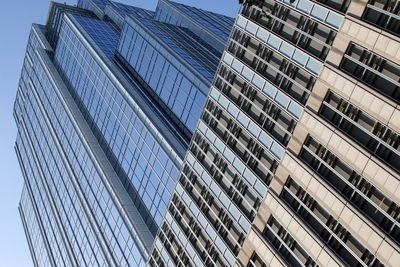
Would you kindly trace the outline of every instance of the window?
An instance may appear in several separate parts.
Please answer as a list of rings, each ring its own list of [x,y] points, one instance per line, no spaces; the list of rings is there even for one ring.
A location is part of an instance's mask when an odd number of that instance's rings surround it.
[[[332,92],[329,91],[320,109],[319,114],[346,134],[350,136],[355,141],[382,160],[397,171],[400,171],[400,138],[399,134],[377,121],[372,117]]]
[[[261,43],[255,39],[250,37],[239,29],[234,29],[232,37],[228,46],[228,51],[241,60],[247,65],[262,76],[272,84],[281,89],[303,105],[305,104],[315,82],[315,78],[309,73],[296,65],[289,60],[275,52],[270,48]]]
[[[289,178],[280,197],[285,201],[292,210],[300,216],[309,227],[313,231],[326,243],[329,248],[339,255],[346,265],[353,266],[357,266],[363,263],[369,266],[380,266],[382,265],[376,257],[370,252],[359,242],[335,219],[314,199],[302,188],[296,183],[293,179]]]
[[[149,260],[149,265],[152,266],[157,266],[164,267],[166,266],[162,258],[159,254],[157,250],[158,249],[153,249],[152,254]],[[160,231],[159,235],[160,239],[163,234],[161,231]]]
[[[303,266],[312,267],[317,265],[311,257],[307,253],[302,247],[300,243],[299,245],[292,237],[280,224],[275,218],[271,216],[264,230],[263,235],[266,239],[276,250],[283,259],[291,266],[298,267]]]
[[[337,11],[345,14],[350,4],[351,0],[314,0],[312,1],[317,2],[325,5],[336,10]]]
[[[362,17],[363,20],[368,22],[393,34],[400,37],[400,2],[397,0],[370,0],[366,8]]]
[[[227,209],[222,206],[220,201],[209,191],[208,186],[205,186],[193,171],[186,165],[183,170],[183,174],[179,181],[182,186],[191,197],[200,209],[202,213],[206,217],[217,232],[231,250],[236,256],[239,252],[239,248],[244,240],[244,235],[238,225],[238,222],[233,221],[228,214]]]
[[[189,258],[186,253],[184,247],[183,249],[174,233],[168,224],[164,222],[159,232],[158,236],[171,257],[171,258],[178,267],[180,263],[181,264],[184,264],[188,266],[193,267],[194,265],[190,262]],[[155,256],[157,260],[162,262],[162,261],[161,257],[160,259],[157,252],[155,255],[156,250],[153,250],[153,256]]]
[[[400,207],[388,198],[381,192],[364,178],[331,152],[328,150],[312,137],[308,137],[304,144],[299,156],[299,158],[318,174],[329,184],[347,200],[357,208],[396,242],[399,243],[400,237],[400,227],[398,221],[400,217]]]
[[[259,144],[245,131],[237,123],[234,119],[232,119],[220,108],[213,101],[209,100],[206,105],[205,111],[202,117],[203,121],[208,124],[210,129],[213,129],[216,134],[230,147],[243,162],[249,166],[260,179],[267,185],[269,184],[273,173],[275,172],[278,163],[276,159],[272,157],[270,153]]]
[[[266,263],[265,264],[261,258],[260,258],[256,252],[254,252],[247,265],[247,267],[268,267]]]
[[[354,43],[351,42],[344,56],[340,65],[340,69],[381,93],[392,99],[392,100],[400,104],[400,66],[382,57],[373,53]]]
[[[173,197],[168,210],[175,220],[179,226],[182,232],[186,238],[197,252],[200,256],[202,261],[208,266],[214,265],[222,267],[226,265],[217,250],[212,242],[199,224],[197,219],[191,216],[190,212],[188,212],[186,207],[183,203],[181,197],[175,194]],[[174,240],[178,232],[169,237]],[[185,254],[186,249],[182,249],[181,252]],[[180,258],[180,255],[177,255],[177,258]]]
[[[314,56],[324,60],[326,57],[332,43],[337,33],[324,25],[313,20],[294,10],[284,6],[273,0],[265,0],[262,13],[260,8],[246,7],[243,11],[243,15],[258,23],[263,27],[277,34],[292,44],[305,50]]]
[[[230,201],[234,202],[250,221],[254,220],[256,213],[261,201],[249,185],[242,180],[239,175],[232,171],[231,166],[227,164],[223,158],[211,148],[204,138],[198,133],[196,133],[191,144],[190,149],[192,153],[214,179],[231,199]],[[226,208],[230,205],[224,205]]]
[[[292,133],[296,124],[295,120],[280,108],[272,101],[259,91],[253,88],[240,77],[232,73],[229,69],[224,66],[222,66],[217,76],[215,83],[215,87],[220,90],[223,94],[239,107],[262,128],[272,135],[279,142],[285,147],[288,143]]]

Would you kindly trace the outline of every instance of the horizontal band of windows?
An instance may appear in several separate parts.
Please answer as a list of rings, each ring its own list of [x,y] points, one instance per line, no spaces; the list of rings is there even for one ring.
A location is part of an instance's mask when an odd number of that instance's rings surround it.
[[[216,244],[217,249],[223,256],[226,262],[232,264],[235,259],[235,255],[233,253],[228,247],[226,241],[221,238],[219,234],[216,232],[215,228],[204,215],[203,212],[200,212],[199,207],[195,203],[192,197],[183,189],[181,184],[177,183],[177,193],[181,196],[173,199],[175,202],[179,202],[186,207],[187,214],[191,213],[195,217],[192,217],[191,223],[185,221],[185,224],[195,229],[191,232],[194,234],[190,240],[195,247],[198,241],[202,241],[201,247],[206,250],[212,244]],[[201,239],[198,239],[200,231],[204,231],[205,233]],[[202,254],[199,249],[200,256]]]
[[[234,115],[226,109],[228,107],[223,103],[230,103],[219,91],[212,86],[209,100],[215,101],[216,107],[219,110],[221,110],[221,114],[225,114],[223,118],[228,123],[225,123],[225,127],[232,123],[236,125],[241,125],[246,133],[248,133],[255,138],[254,142],[258,143],[268,151],[272,155],[274,159],[279,161],[282,160],[285,150],[273,136],[263,134],[263,130],[258,124],[253,121],[244,113],[240,109],[237,114]],[[261,136],[266,137],[268,140],[260,140]],[[208,100],[206,107],[209,102]]]
[[[183,232],[186,238],[185,239],[192,244],[195,249],[203,262],[205,266],[215,265],[220,266],[225,266],[225,262],[222,257],[222,254],[219,253],[215,244],[207,238],[207,233],[205,233],[206,229],[202,229],[198,222],[194,222],[194,218],[190,214],[188,211],[188,207],[181,201],[177,195],[174,195],[170,204],[169,209],[169,213],[173,216],[174,220],[173,224],[178,224],[180,228]],[[181,234],[175,236],[182,240]]]
[[[200,133],[196,133],[192,144],[191,145],[190,150],[192,153],[202,165],[207,172],[206,177],[213,177],[223,190],[242,211],[251,222],[254,219],[258,208],[260,206],[262,197],[258,197],[254,189],[245,179],[241,179],[239,175],[229,169],[230,167],[225,161],[222,156],[212,150],[206,140],[202,137]],[[229,201],[224,197],[224,202],[221,203],[227,208],[229,207]],[[206,184],[208,186],[212,185],[212,181],[206,181],[202,179]],[[207,144],[205,146],[201,144]]]
[[[158,233],[158,237],[160,241],[161,239],[162,244],[162,248],[165,248],[168,254],[169,255],[162,255],[164,256],[164,260],[172,260],[175,265],[183,264],[185,266],[194,267],[194,266],[189,260],[189,258],[185,252],[185,250],[175,237],[173,232],[172,231],[169,227],[167,223],[164,222],[160,229]],[[157,251],[153,250],[153,255],[158,255],[154,253]]]
[[[386,31],[391,33],[397,36],[400,36],[400,2],[397,0],[385,0],[387,1],[379,0],[370,0],[368,3],[366,8],[362,16],[362,20],[363,20]]]
[[[265,95],[284,109],[293,116],[297,120],[299,119],[303,111],[302,105],[292,98],[285,93],[280,90],[274,85],[265,79],[243,64],[243,63],[236,59],[229,53],[225,52],[223,57],[223,61],[227,66],[232,67],[231,71],[249,81],[253,85],[257,88],[261,90]]]
[[[391,147],[400,152],[400,135],[395,131],[383,123],[380,122],[370,115],[359,108],[355,105],[350,102],[332,91],[329,91],[326,96],[324,101],[332,107],[345,115],[384,142]]]
[[[185,191],[196,205],[197,206],[190,205],[193,214],[201,212],[213,227],[214,231],[208,231],[209,237],[214,240],[216,233],[225,243],[224,247],[228,247],[237,257],[240,247],[242,246],[246,232],[243,232],[240,225],[244,218],[242,216],[240,220],[233,220],[228,213],[229,204],[227,207],[221,202],[221,192],[218,196],[213,189],[209,190],[208,186],[203,185],[199,176],[188,166],[184,166],[184,172],[179,181],[180,185],[185,189]]]
[[[303,13],[337,30],[339,30],[344,20],[344,16],[337,13],[317,3],[314,3],[308,0],[299,0],[295,1],[287,0],[281,0],[282,3]]]
[[[206,125],[201,119],[199,125],[199,129],[204,138],[206,138],[210,144],[211,144],[219,151],[221,156],[225,158],[235,169],[252,187],[260,196],[265,197],[267,193],[267,188],[268,184],[265,184],[262,180],[258,179],[251,169],[249,169],[235,153],[232,148],[229,147],[221,141],[220,137],[219,137],[210,129]],[[195,161],[195,159],[191,157],[191,154],[188,154],[187,160],[193,165]],[[271,178],[273,174],[272,173],[268,176]],[[207,175],[206,178],[202,176],[203,179],[208,179]]]
[[[192,261],[194,262],[196,266],[205,266],[204,262],[208,261],[212,261],[211,257],[206,250],[205,242],[207,242],[206,236],[201,228],[198,223],[199,221],[195,218],[190,216],[186,211],[186,206],[179,205],[181,207],[179,210],[175,203],[182,204],[176,196],[176,195],[171,198],[171,201],[166,213],[165,214],[165,220],[174,233],[174,238],[178,238],[180,242],[190,256]]]
[[[358,79],[358,80],[390,98],[394,101],[399,104],[400,102],[400,66],[354,43],[350,43],[339,67],[343,71]]]
[[[149,260],[150,266],[158,266],[162,267],[171,266],[175,267],[175,265],[169,254],[163,244],[161,243],[160,238],[161,235],[165,234],[162,229],[160,226],[159,235],[155,240],[155,242],[152,253]],[[166,243],[170,245],[169,240],[165,240],[164,243]]]
[[[221,210],[226,210],[234,220],[230,221],[235,222],[240,226],[244,233],[248,233],[250,229],[251,225],[249,221],[246,217],[246,214],[240,211],[236,202],[227,197],[227,195],[216,182],[212,181],[208,183],[200,178],[199,179],[206,184],[199,192],[206,193],[202,191],[207,189],[208,187],[213,194],[208,193],[212,198],[212,202],[216,198],[225,208]],[[205,175],[209,175],[203,166],[197,167],[199,165],[195,164],[194,166],[190,166],[193,171],[188,170],[188,167],[183,169],[187,172],[183,175],[190,181],[193,180],[197,181],[198,177],[202,177],[202,179]],[[233,243],[240,243],[239,238]],[[197,208],[191,211],[197,213]],[[211,195],[215,195],[213,198]],[[212,224],[216,227],[217,225]]]
[[[340,130],[354,141],[359,144],[371,153],[383,161],[383,162],[399,172],[400,172],[400,152],[377,137],[372,133],[368,131],[363,127],[359,124],[344,114],[336,109],[327,102],[323,102],[320,109],[319,114],[329,122]]]
[[[250,70],[264,78],[267,81],[283,91],[302,104],[305,105],[311,91],[315,82],[315,77],[294,64],[289,60],[277,53],[260,44],[260,43],[238,30],[234,30],[226,51],[235,56],[236,60],[241,62],[244,66],[242,70],[236,69],[237,71],[241,73],[251,82],[252,79]],[[232,65],[233,68],[240,66]]]
[[[221,70],[216,77],[215,84],[215,88],[219,90],[221,94],[235,104],[261,128],[266,131],[274,137],[282,146],[286,147],[292,135],[292,133],[297,123],[286,111],[267,98],[257,90],[253,88],[241,78],[222,65]],[[226,106],[223,102],[222,106]]]
[[[312,231],[316,233],[325,243],[329,248],[341,258],[344,263],[350,266],[356,266],[360,265],[365,266],[383,266],[377,258],[357,240],[355,239],[353,235],[330,214],[318,204],[318,202],[314,199],[291,178],[288,180],[280,197],[285,201],[292,211],[299,215]]]
[[[225,114],[222,114],[222,109],[218,108],[214,103],[209,101],[208,103],[210,110],[206,108],[202,117],[203,121],[207,123],[210,129],[211,129],[223,140],[225,144],[231,148],[240,159],[251,169],[252,169],[261,180],[268,185],[277,167],[278,161],[272,157],[272,153],[267,153],[263,147],[259,145],[257,141],[249,136],[249,134],[233,120],[228,118]]]
[[[306,51],[312,55],[324,61],[336,36],[336,31],[316,21],[312,20],[306,16],[275,1],[271,0],[266,0],[263,5],[263,9],[262,10],[256,7],[244,7],[242,14],[253,21],[259,24],[264,28],[277,34],[295,46]]]
[[[167,264],[173,264],[173,262],[170,258],[169,260],[169,255],[166,254],[164,250],[158,252],[156,248],[154,248],[148,262],[151,267],[166,267],[167,265]],[[163,261],[167,259],[167,263],[166,263]],[[174,265],[172,266],[174,267],[176,266]],[[161,252],[162,256],[160,254]],[[169,266],[171,266],[172,265],[168,265]]]
[[[346,13],[349,6],[352,0],[311,0],[311,1],[322,4],[323,5],[333,9],[341,13]]]
[[[319,76],[322,70],[323,64],[321,61],[315,58],[298,48],[274,34],[265,29],[261,27],[255,23],[240,15],[239,14],[237,21],[237,25],[255,38],[274,50],[288,58],[290,60],[295,62],[303,68],[311,73],[316,76]]]
[[[203,264],[203,260],[211,259],[207,252],[199,254],[198,251],[202,252],[206,250],[203,243],[196,243],[199,241],[204,241],[204,238],[198,239],[199,236],[204,237],[201,229],[194,219],[191,224],[188,224],[186,220],[182,220],[182,218],[186,219],[188,217],[178,217],[182,215],[172,201],[177,199],[175,198],[171,198],[170,206],[165,214],[165,221],[174,233],[173,237],[179,239],[179,241],[185,249],[186,253],[190,256],[191,261],[197,266],[206,266]],[[169,212],[171,207],[174,213]],[[176,220],[176,217],[181,219]]]
[[[253,252],[253,254],[250,259],[246,267],[268,267],[266,263],[264,263],[264,261],[260,258],[256,252]]]
[[[330,185],[356,208],[374,223],[396,242],[398,243],[400,239],[400,209],[398,205],[386,197],[376,188],[360,175],[354,171],[331,152],[311,137],[308,137],[304,144],[299,156],[299,158],[318,174],[325,181]]]
[[[317,266],[316,262],[312,259],[302,247],[280,224],[273,216],[271,216],[263,232],[264,238],[272,245],[283,260],[289,264],[289,266],[297,267],[306,266],[312,267]]]

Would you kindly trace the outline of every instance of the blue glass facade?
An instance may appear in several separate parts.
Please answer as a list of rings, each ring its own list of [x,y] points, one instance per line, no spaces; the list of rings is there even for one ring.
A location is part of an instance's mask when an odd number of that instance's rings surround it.
[[[28,55],[32,55],[32,61],[25,62],[25,67],[29,69],[28,76],[21,81],[25,89],[25,94],[18,94],[15,111],[18,123],[19,133],[17,140],[16,150],[25,177],[26,187],[31,195],[31,201],[36,208],[37,218],[41,225],[43,237],[46,241],[49,249],[48,254],[52,256],[50,261],[59,266],[72,266],[74,260],[67,251],[73,246],[87,250],[88,255],[86,260],[93,257],[93,251],[88,249],[80,243],[87,238],[94,238],[93,231],[87,227],[89,223],[86,217],[82,216],[82,206],[77,204],[78,194],[71,189],[73,185],[71,180],[67,179],[66,168],[61,162],[61,157],[57,150],[54,140],[50,138],[51,134],[49,127],[45,120],[42,107],[37,98],[38,90],[44,91],[42,87],[37,88],[38,73],[41,69],[38,55],[35,51],[43,47],[39,38],[41,28],[34,25],[30,40],[33,45],[32,50],[28,49]],[[86,233],[86,238],[76,238],[75,232]],[[77,251],[76,256],[83,262],[82,254]],[[58,222],[64,223],[62,228]],[[56,208],[58,213],[53,213]]]
[[[107,0],[78,0],[77,8],[78,7],[82,9],[87,10],[88,10],[94,13],[97,17],[101,18],[104,16],[104,12],[107,6],[107,5],[111,3],[111,1]]]
[[[129,105],[118,87],[96,60],[80,39],[74,26],[72,20],[85,30],[91,38],[106,56],[109,56],[108,52],[112,50],[112,46],[102,46],[107,37],[111,40],[117,36],[104,22],[82,17],[72,16],[70,24],[64,23],[55,55],[55,61],[65,79],[69,84],[75,97],[80,104],[84,115],[91,121],[91,126],[100,136],[99,140],[106,143],[106,153],[109,153],[115,162],[115,167],[128,179],[124,182],[128,189],[132,190],[131,194],[137,206],[142,212],[144,220],[154,234],[157,230],[157,226],[160,222],[179,172],[179,155],[167,144],[163,145],[161,140],[157,140],[156,129],[149,129],[150,125],[145,125],[134,109]],[[115,42],[110,41],[109,44],[114,43],[114,53],[115,51]]]
[[[120,28],[122,28],[124,24],[125,18],[125,16],[129,15],[133,15],[137,18],[144,19],[150,19],[154,16],[154,12],[140,8],[119,3],[115,2],[110,3],[112,4],[106,6],[105,12],[105,16],[106,16],[112,21]]]
[[[124,28],[118,50],[119,55],[124,59],[149,86],[151,89],[185,126],[191,132],[193,132],[205,101],[208,86],[211,81],[217,66],[218,60],[218,53],[206,45],[202,46],[203,42],[197,38],[188,36],[183,29],[170,25],[159,23],[152,20],[139,20],[132,18],[128,18]]]
[[[222,53],[229,36],[230,31],[234,23],[234,19],[230,17],[225,16],[200,9],[187,6],[167,0],[160,0],[156,10],[155,17],[157,21],[163,22],[187,28],[196,34],[210,45]]]
[[[158,232],[176,183],[188,144],[199,117],[213,76],[221,54],[207,42],[189,29],[156,21],[153,12],[108,1],[81,0],[76,7],[52,3],[47,24],[43,26],[34,24],[31,31],[15,103],[14,114],[18,127],[16,151],[24,177],[25,183],[19,209],[35,266],[144,266],[149,259],[155,236]]]
[[[29,196],[29,192],[25,184],[22,191],[21,200],[21,204],[19,208],[20,215],[22,220],[25,232],[26,235],[32,237],[28,240],[28,244],[32,253],[32,258],[35,266],[42,266],[46,267],[48,266],[52,266],[46,245],[42,230],[38,221],[39,219],[35,213],[36,207],[32,201],[31,196]]]

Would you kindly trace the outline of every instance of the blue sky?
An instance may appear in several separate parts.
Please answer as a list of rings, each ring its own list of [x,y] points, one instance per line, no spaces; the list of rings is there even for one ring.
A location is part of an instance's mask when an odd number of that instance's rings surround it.
[[[44,24],[48,13],[49,0],[3,0],[1,5],[0,14],[0,88],[1,92],[0,97],[0,212],[0,267],[24,267],[33,266],[30,256],[17,209],[22,186],[22,177],[14,151],[14,142],[16,135],[16,129],[12,114],[12,109],[25,50],[31,23],[35,22]],[[174,0],[178,2],[231,16],[235,15],[239,8],[237,0]],[[154,10],[158,0],[118,0],[121,2],[136,6]],[[78,0],[69,0],[64,3],[75,4]]]

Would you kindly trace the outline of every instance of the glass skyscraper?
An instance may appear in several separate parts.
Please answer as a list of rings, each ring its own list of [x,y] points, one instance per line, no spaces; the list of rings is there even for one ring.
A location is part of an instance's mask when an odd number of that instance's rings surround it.
[[[13,113],[18,126],[18,134],[15,148],[25,181],[19,209],[35,266],[144,266],[149,261],[153,245],[175,186],[183,160],[194,131],[234,20],[228,17],[165,0],[161,0],[155,12],[121,4],[107,0],[80,0],[76,7],[51,2],[47,25],[32,25]]]

